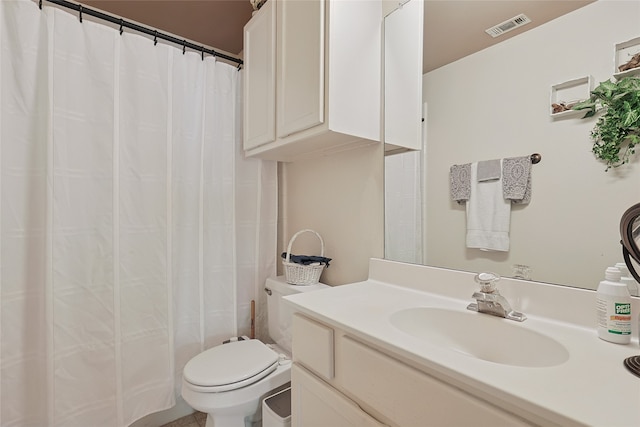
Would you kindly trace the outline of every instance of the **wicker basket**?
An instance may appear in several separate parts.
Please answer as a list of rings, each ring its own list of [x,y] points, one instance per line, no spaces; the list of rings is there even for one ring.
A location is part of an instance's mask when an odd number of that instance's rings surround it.
[[[323,270],[325,268],[325,264],[315,265],[306,265],[290,262],[291,251],[294,240],[301,234],[307,232],[314,233],[320,241],[321,248],[320,252],[320,256],[324,256],[324,242],[320,235],[316,232],[310,229],[307,229],[296,232],[290,240],[287,249],[286,258],[282,261],[285,273],[286,282],[295,285],[312,285],[318,283]]]

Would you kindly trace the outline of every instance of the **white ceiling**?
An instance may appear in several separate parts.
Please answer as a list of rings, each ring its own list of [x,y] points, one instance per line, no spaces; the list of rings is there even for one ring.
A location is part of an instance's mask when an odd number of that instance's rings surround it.
[[[500,42],[583,6],[596,0],[425,0],[424,71],[429,71]],[[251,17],[252,8],[248,0],[84,0],[83,4],[163,31],[237,55],[242,51],[243,26]],[[526,14],[533,22],[494,39],[483,31],[488,28],[520,14]]]

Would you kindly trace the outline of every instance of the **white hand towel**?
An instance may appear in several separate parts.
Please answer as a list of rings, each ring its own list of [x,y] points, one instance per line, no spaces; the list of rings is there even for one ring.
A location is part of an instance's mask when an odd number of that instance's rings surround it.
[[[511,201],[503,198],[502,179],[481,182],[477,182],[477,161],[471,164],[471,196],[466,204],[467,226],[466,244],[468,248],[476,248],[484,250],[509,251],[509,237]]]

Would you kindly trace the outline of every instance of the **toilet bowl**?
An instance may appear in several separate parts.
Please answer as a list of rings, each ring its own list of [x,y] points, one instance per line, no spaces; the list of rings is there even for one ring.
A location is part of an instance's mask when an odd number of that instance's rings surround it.
[[[290,381],[290,371],[291,359],[286,355],[278,352],[258,340],[248,340],[229,343],[215,347],[199,354],[186,365],[183,373],[182,394],[185,401],[194,409],[209,414],[207,418],[207,427],[233,427],[245,425],[245,417],[254,422],[255,414],[259,411],[262,399],[279,387],[283,386]]]
[[[232,342],[211,348],[193,357],[184,367],[181,393],[186,403],[196,410],[207,413],[206,427],[242,427],[261,420],[261,405],[262,399],[287,386],[290,381],[291,357],[291,338],[290,327],[292,315],[291,310],[283,304],[282,297],[294,293],[320,290],[328,286],[323,284],[304,286],[288,285],[282,276],[266,279],[265,288],[267,295],[269,337],[277,344],[266,344],[256,339]]]

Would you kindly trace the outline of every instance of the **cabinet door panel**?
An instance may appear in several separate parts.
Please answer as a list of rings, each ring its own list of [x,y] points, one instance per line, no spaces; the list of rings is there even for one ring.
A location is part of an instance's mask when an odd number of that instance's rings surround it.
[[[422,147],[422,66],[423,2],[419,0],[411,0],[385,18],[385,86],[385,107],[384,112],[385,134],[384,143],[419,151]]]
[[[292,337],[295,348],[293,355],[294,362],[299,362],[319,376],[323,379],[330,380],[334,377],[334,358],[333,329],[305,317],[297,313],[293,317]]]
[[[294,1],[278,1],[277,14],[278,23],[277,40],[278,72],[277,135],[281,138],[323,123],[324,119],[324,76],[325,0]]]
[[[382,427],[382,425],[363,411],[354,403],[296,364],[292,368],[292,426],[297,427],[326,427],[330,426],[351,427]]]
[[[275,141],[275,101],[276,73],[275,66],[276,24],[275,1],[268,1],[262,8],[247,24],[244,31],[244,52],[246,60],[244,66],[244,88],[243,92],[244,100],[244,115],[243,128],[244,149],[248,150],[270,142]]]

